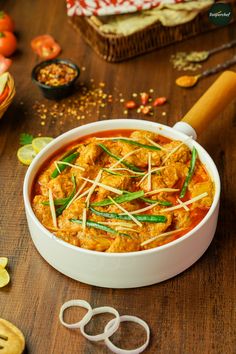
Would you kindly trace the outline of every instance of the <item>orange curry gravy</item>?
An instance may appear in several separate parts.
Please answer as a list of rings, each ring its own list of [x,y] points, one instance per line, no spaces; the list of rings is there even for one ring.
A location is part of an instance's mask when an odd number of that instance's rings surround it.
[[[143,131],[127,130],[115,130],[88,135],[75,141],[59,150],[45,162],[39,171],[35,179],[31,197],[33,209],[40,222],[58,237],[76,246],[93,250],[107,252],[124,252],[139,251],[163,245],[181,237],[196,226],[206,215],[212,203],[214,195],[214,184],[204,166],[197,157],[194,172],[188,183],[185,195],[180,198],[181,191],[189,172],[192,155],[191,150],[179,141],[172,140],[161,135]],[[56,177],[52,178],[52,173],[55,169],[58,161],[71,152],[78,152],[77,158],[64,168]],[[142,197],[123,202],[119,202],[120,195],[103,188],[109,186],[119,191],[132,193],[139,192],[143,193]],[[103,213],[112,214],[124,214],[124,209],[128,219],[124,220],[108,217]],[[49,203],[49,189],[52,192],[54,207],[57,214],[53,224],[53,211]],[[166,218],[165,222],[150,222],[147,217],[160,215]],[[129,215],[145,215],[146,219],[137,225]],[[89,192],[100,171],[102,171],[99,181],[89,197]],[[95,205],[110,198],[111,202],[107,205]],[[130,142],[107,138],[130,138]],[[183,203],[201,197],[192,203],[179,207]],[[130,169],[129,166],[138,168],[141,172],[140,177],[137,171]],[[58,203],[66,200],[70,202],[68,206]],[[124,159],[119,162],[110,153]],[[153,151],[149,146],[161,148]],[[113,229],[100,229],[101,225]],[[131,141],[140,144],[135,146]],[[135,213],[143,208],[146,210]],[[72,183],[73,176],[75,185]],[[86,194],[80,198],[82,193]]]

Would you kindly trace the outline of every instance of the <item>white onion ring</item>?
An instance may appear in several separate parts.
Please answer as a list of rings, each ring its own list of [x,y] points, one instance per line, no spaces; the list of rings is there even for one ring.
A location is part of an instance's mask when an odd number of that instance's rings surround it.
[[[92,341],[99,341],[104,340],[109,337],[113,335],[118,328],[120,323],[120,316],[117,310],[111,307],[105,306],[104,307],[100,307],[92,309],[92,317],[95,315],[105,313],[110,313],[116,316],[113,320],[112,318],[112,325],[109,321],[110,324],[106,331],[104,329],[104,332],[97,335],[88,335],[84,330],[86,323],[84,323],[80,326],[80,330],[83,336],[89,340]]]
[[[125,315],[124,316],[120,316],[120,322],[125,322],[125,321],[138,323],[140,325],[145,329],[147,336],[145,343],[141,346],[135,349],[128,350],[122,349],[116,346],[110,341],[109,336],[108,336],[104,339],[105,343],[109,349],[113,352],[117,354],[138,354],[144,351],[148,345],[149,344],[150,336],[150,331],[149,327],[147,323],[141,319],[135,316],[131,316]],[[112,319],[112,320],[108,322],[104,330],[105,335],[106,334],[114,324],[114,319]]]
[[[60,322],[66,327],[70,329],[74,329],[79,328],[83,325],[84,326],[90,321],[93,315],[93,311],[91,306],[87,301],[83,300],[70,300],[66,302],[61,306],[61,307],[59,315]],[[80,307],[82,307],[88,310],[88,311],[85,315],[79,322],[73,323],[66,323],[63,319],[63,314],[66,309],[73,306]]]

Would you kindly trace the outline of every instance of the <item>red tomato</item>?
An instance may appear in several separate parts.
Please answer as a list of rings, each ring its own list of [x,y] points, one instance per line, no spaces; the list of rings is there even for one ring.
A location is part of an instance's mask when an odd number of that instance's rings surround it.
[[[53,59],[54,58],[58,56],[61,51],[61,48],[57,42],[56,44],[56,42],[52,36],[48,35],[42,35],[34,38],[31,42],[31,46],[34,51],[38,54],[38,56],[45,60]]]
[[[55,41],[53,37],[49,35],[42,35],[35,37],[31,42],[31,46],[34,52],[35,51],[37,54],[37,49],[46,43],[54,43]]]
[[[0,74],[1,74],[7,71],[8,69],[11,65],[12,64],[12,60],[4,57],[4,56],[0,54]]]
[[[37,53],[43,60],[49,60],[55,58],[59,55],[61,51],[61,47],[55,42],[53,43],[48,43],[38,48]]]
[[[3,92],[0,96],[0,104],[6,99],[9,93],[9,88],[10,87],[6,86]]]
[[[3,11],[0,11],[0,32],[5,31],[13,32],[15,27],[12,19],[8,14]]]
[[[0,32],[0,54],[7,57],[12,55],[15,51],[17,46],[17,42],[16,38],[13,33],[6,31],[2,31],[4,32]]]

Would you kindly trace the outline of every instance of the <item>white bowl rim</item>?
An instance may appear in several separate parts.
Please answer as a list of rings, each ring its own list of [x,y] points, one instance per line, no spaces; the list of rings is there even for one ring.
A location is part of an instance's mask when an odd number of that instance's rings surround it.
[[[158,252],[173,247],[178,244],[183,242],[192,236],[201,228],[206,224],[218,205],[220,194],[220,180],[217,168],[213,160],[208,153],[199,143],[192,139],[191,138],[192,145],[201,150],[204,155],[210,160],[215,173],[214,181],[215,187],[215,193],[213,202],[208,212],[202,220],[192,229],[184,235],[177,239],[163,245],[149,249],[140,251],[117,253],[110,253],[85,249],[71,244],[59,238],[52,233],[45,227],[42,225],[34,213],[32,208],[28,191],[28,181],[32,173],[38,174],[34,172],[34,167],[44,154],[50,150],[52,146],[56,145],[59,142],[64,140],[67,136],[83,128],[99,126],[105,122],[109,124],[128,122],[125,118],[118,119],[101,120],[71,129],[61,134],[47,145],[41,152],[37,154],[27,171],[24,179],[23,192],[25,207],[33,220],[41,230],[45,234],[50,238],[68,248],[85,254],[94,255],[101,257],[116,257],[121,258],[138,256],[139,257]],[[128,121],[131,122],[141,124],[147,124],[160,130],[164,129],[171,132],[173,131],[180,136],[182,141],[190,138],[190,137],[174,128],[166,125],[154,122],[135,119],[129,119]],[[116,130],[121,129],[109,127],[109,129],[101,129],[96,132]],[[147,125],[146,129],[136,128],[142,130],[151,131]],[[122,128],[122,130],[134,130],[130,128]],[[97,134],[95,132],[91,134]],[[41,168],[37,168],[38,171]]]

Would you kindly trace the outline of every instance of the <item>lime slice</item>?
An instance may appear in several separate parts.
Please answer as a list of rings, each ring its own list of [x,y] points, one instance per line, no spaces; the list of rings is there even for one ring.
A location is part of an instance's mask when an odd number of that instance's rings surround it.
[[[28,144],[19,148],[17,152],[17,156],[20,162],[26,165],[30,165],[30,164],[35,156],[36,156],[36,153],[34,149],[33,148],[32,144]]]
[[[6,269],[0,267],[0,288],[5,286],[9,283],[10,279],[10,277],[7,271],[6,270]]]
[[[0,257],[0,266],[1,268],[5,268],[8,262],[8,258],[6,257]]]
[[[45,146],[53,140],[53,138],[49,137],[38,137],[34,139],[33,139],[32,143],[33,149],[34,149],[36,153],[40,152]]]

